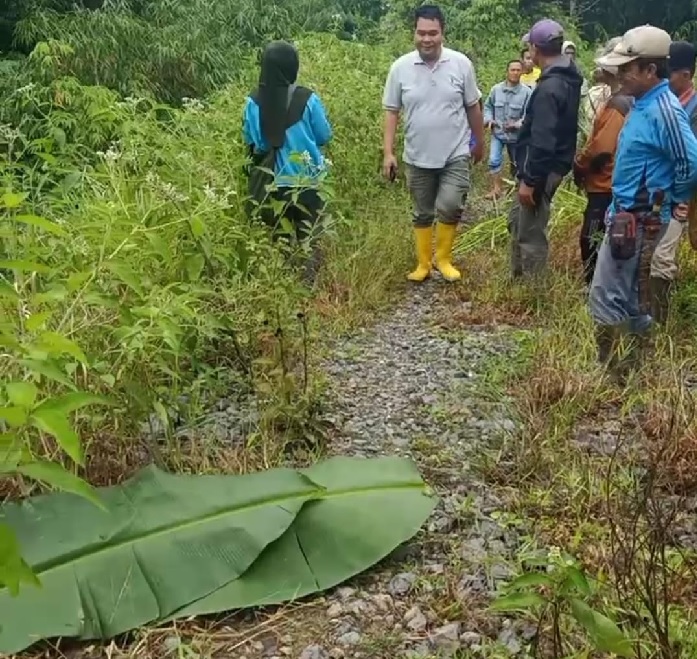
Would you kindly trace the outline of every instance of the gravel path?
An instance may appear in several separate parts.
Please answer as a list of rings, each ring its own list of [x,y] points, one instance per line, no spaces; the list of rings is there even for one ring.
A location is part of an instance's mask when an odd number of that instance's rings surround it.
[[[372,456],[398,454],[413,458],[441,501],[419,535],[378,566],[332,592],[295,607],[286,607],[265,627],[252,617],[239,631],[247,641],[235,643],[234,659],[278,658],[309,659],[390,659],[416,657],[503,657],[519,655],[534,634],[535,628],[485,613],[493,591],[513,576],[513,566],[524,532],[489,486],[477,474],[476,467],[501,434],[516,430],[507,401],[484,397],[482,384],[495,359],[499,360],[516,347],[513,335],[505,329],[495,331],[472,327],[446,331],[440,325],[461,305],[442,281],[436,279],[408,289],[399,304],[370,328],[335,342],[327,352],[332,356],[317,365],[328,379],[324,419],[333,429],[329,450],[333,454]],[[257,416],[249,401],[222,401],[200,421],[221,440],[242,445]],[[184,437],[192,431],[189,426],[178,431]]]
[[[506,403],[486,403],[478,389],[492,359],[502,357],[514,344],[507,332],[463,330],[457,334],[442,332],[437,321],[451,310],[455,297],[445,295],[444,283],[435,280],[409,290],[401,304],[370,330],[337,342],[322,367],[330,379],[326,419],[335,428],[332,453],[371,456],[383,454],[409,455],[418,463],[425,477],[442,498],[423,532],[372,572],[319,599],[309,624],[303,617],[279,637],[255,641],[245,657],[300,657],[304,659],[370,659],[402,657],[481,656],[485,645],[499,644],[503,657],[519,654],[534,630],[482,613],[490,596],[500,582],[512,578],[511,559],[518,547],[521,531],[508,521],[501,502],[471,468],[499,433],[512,431],[516,426],[506,413]]]

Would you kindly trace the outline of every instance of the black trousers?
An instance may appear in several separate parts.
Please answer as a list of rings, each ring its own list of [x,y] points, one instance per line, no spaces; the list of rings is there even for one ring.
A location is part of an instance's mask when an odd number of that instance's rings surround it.
[[[281,215],[274,218],[274,230],[278,231],[281,218],[287,219],[293,227],[298,241],[304,241],[310,236],[317,223],[324,208],[324,202],[320,197],[317,191],[312,189],[306,189],[298,193],[291,188],[281,188],[273,193],[274,199],[283,203],[284,205]]]
[[[587,195],[587,204],[584,212],[583,223],[579,240],[585,280],[587,284],[591,284],[596,266],[598,250],[603,239],[605,228],[604,221],[606,212],[612,200],[612,193],[589,193]]]

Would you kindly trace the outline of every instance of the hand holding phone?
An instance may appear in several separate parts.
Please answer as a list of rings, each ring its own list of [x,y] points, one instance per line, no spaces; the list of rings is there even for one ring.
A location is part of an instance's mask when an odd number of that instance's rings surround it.
[[[391,154],[384,156],[383,167],[383,174],[390,182],[394,182],[396,178],[398,170],[398,165],[397,160],[395,156]]]

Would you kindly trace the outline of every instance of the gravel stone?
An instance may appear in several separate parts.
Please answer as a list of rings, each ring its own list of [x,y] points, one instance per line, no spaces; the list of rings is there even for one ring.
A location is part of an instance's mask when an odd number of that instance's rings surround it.
[[[387,613],[393,609],[394,605],[394,600],[390,595],[386,594],[377,594],[372,597],[372,599],[375,605],[380,612]]]
[[[329,659],[329,653],[322,647],[318,645],[310,645],[305,648],[300,655],[300,659]]]
[[[370,608],[368,604],[363,600],[358,599],[347,603],[346,608],[347,611],[355,616],[360,616],[365,614]]]
[[[458,622],[453,622],[445,625],[435,630],[430,637],[430,642],[434,649],[438,651],[441,655],[451,656],[460,649],[461,645],[460,636],[461,624]]]
[[[461,580],[458,585],[457,590],[459,596],[464,599],[474,596],[483,594],[488,592],[488,585],[486,575],[481,571],[474,574],[466,574]]]
[[[479,565],[487,558],[486,541],[481,537],[473,537],[466,540],[463,544],[461,550],[461,556],[464,560],[473,565]]]
[[[406,654],[407,659],[415,659],[430,658],[432,655],[432,651],[431,647],[428,642],[421,642],[409,649]]]
[[[403,300],[367,329],[333,341],[324,356],[311,365],[327,379],[320,420],[330,427],[328,453],[364,457],[403,455],[414,459],[441,499],[421,534],[396,549],[387,560],[393,566],[383,572],[376,568],[373,583],[356,588],[349,582],[329,595],[321,616],[331,622],[333,644],[306,646],[299,659],[358,659],[357,645],[369,642],[377,630],[403,638],[402,648],[394,656],[430,657],[454,655],[461,647],[477,648],[483,640],[476,632],[462,632],[459,623],[427,618],[423,611],[432,610],[422,599],[441,596],[445,580],[456,579],[458,597],[469,602],[488,596],[498,580],[506,577],[503,564],[512,557],[525,530],[512,532],[499,525],[490,515],[507,508],[490,486],[480,480],[469,464],[475,464],[495,440],[518,429],[509,401],[490,402],[479,395],[478,384],[488,374],[491,358],[499,359],[513,347],[515,339],[508,329],[494,330],[483,326],[455,332],[443,331],[433,323],[472,308],[472,302],[454,303],[452,295],[443,293],[443,284],[438,277],[410,289]],[[227,444],[242,445],[259,422],[264,406],[245,393],[211,403],[200,419],[180,423],[174,432],[181,439],[207,435]],[[503,627],[497,617],[493,638],[500,630],[505,646],[520,652],[521,642],[515,628]],[[291,637],[273,648],[275,656],[296,645]],[[458,544],[465,571],[450,549]],[[418,595],[423,610],[411,599]],[[435,628],[423,641],[429,627]]]
[[[399,597],[408,594],[416,580],[416,575],[412,573],[401,573],[392,578],[388,586],[389,593],[394,597]]]
[[[414,606],[404,615],[404,621],[408,629],[414,632],[419,632],[424,630],[427,626],[428,622],[426,617],[418,606]]]
[[[481,635],[472,631],[468,631],[463,633],[460,637],[460,641],[467,647],[471,647],[480,644],[482,639]]]
[[[354,646],[360,644],[362,640],[361,634],[355,631],[351,631],[341,635],[337,640],[340,645],[347,646]]]
[[[514,570],[510,566],[505,563],[497,563],[492,565],[490,570],[491,578],[497,581],[508,581],[514,578],[515,574]]]
[[[501,631],[498,637],[498,642],[505,647],[512,654],[516,655],[520,654],[522,650],[522,646],[515,628],[509,623],[509,625],[504,627]]]
[[[327,610],[327,617],[330,619],[334,619],[338,618],[342,615],[343,611],[343,607],[341,603],[335,601]]]

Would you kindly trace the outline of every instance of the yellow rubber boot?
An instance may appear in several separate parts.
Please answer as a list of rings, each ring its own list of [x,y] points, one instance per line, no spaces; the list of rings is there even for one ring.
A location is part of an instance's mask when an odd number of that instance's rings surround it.
[[[457,228],[457,224],[444,224],[439,221],[436,225],[436,267],[444,278],[448,281],[453,282],[461,279],[461,273],[452,265],[452,251],[455,239]]]
[[[415,270],[407,275],[408,280],[417,282],[421,282],[430,276],[431,270],[431,255],[433,235],[433,226],[424,227],[414,226],[414,232],[417,261],[418,264]]]

